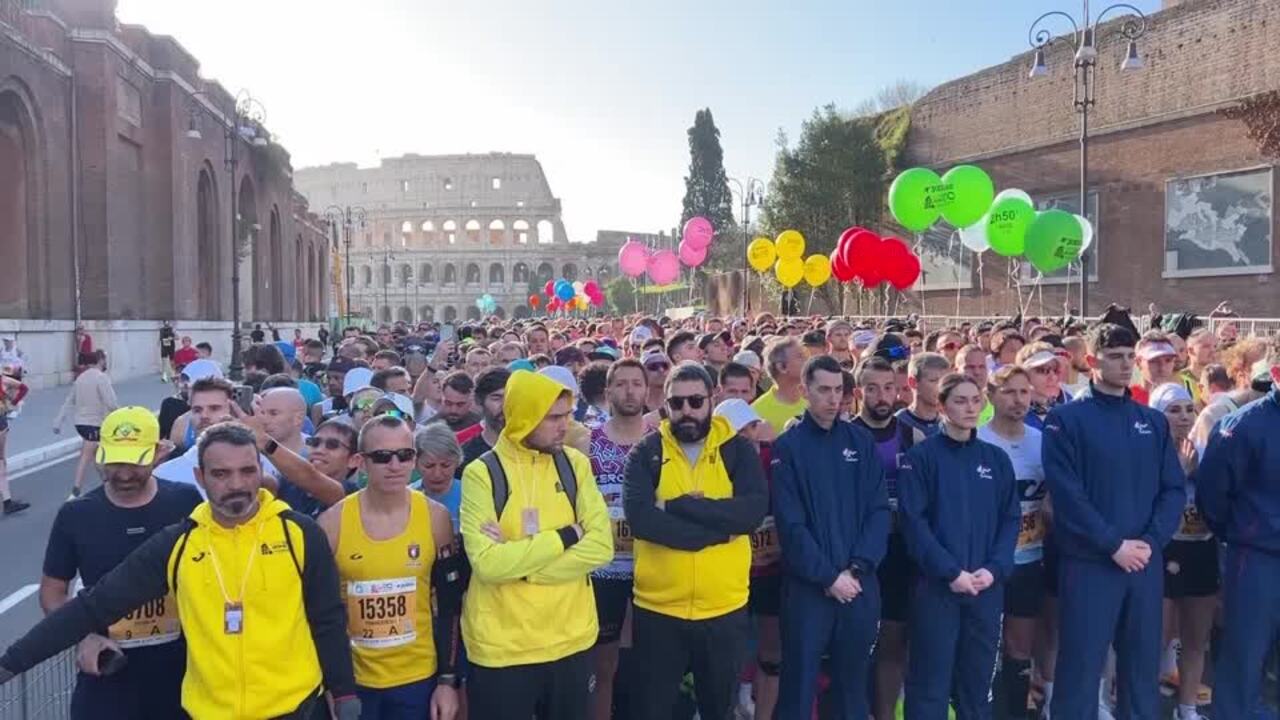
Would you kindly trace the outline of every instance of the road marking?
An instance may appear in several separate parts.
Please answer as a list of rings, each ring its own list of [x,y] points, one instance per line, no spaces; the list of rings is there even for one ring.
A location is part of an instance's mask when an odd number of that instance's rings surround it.
[[[16,480],[24,477],[70,461],[75,459],[75,455],[63,457],[55,458],[10,474],[9,477],[10,481]]]
[[[7,597],[0,601],[0,614],[3,614],[19,604],[28,597],[36,593],[39,588],[39,584],[29,584],[12,593]]]

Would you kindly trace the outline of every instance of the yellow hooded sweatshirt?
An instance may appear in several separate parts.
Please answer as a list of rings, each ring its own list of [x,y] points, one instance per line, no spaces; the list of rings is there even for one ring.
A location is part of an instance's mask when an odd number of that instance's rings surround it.
[[[509,495],[501,517],[496,516],[490,473],[482,461],[473,461],[464,469],[460,518],[463,539],[473,574],[464,602],[462,630],[470,661],[487,668],[556,661],[594,646],[599,631],[589,573],[612,560],[613,544],[610,521],[587,457],[571,447],[564,447],[578,481],[576,514],[562,489],[552,455],[527,448],[523,442],[568,390],[550,378],[527,371],[516,371],[507,382],[504,406],[506,424],[494,448],[507,477]],[[486,522],[500,525],[504,541],[496,544],[480,530]],[[576,522],[583,530],[582,538],[566,546],[564,530]],[[527,532],[526,521],[536,514],[537,532]]]

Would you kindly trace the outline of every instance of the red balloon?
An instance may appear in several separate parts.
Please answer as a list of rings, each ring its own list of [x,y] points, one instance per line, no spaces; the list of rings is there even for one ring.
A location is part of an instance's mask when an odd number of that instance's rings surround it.
[[[915,284],[921,273],[922,268],[918,256],[913,254],[909,254],[906,259],[904,265],[899,274],[893,282],[896,289],[900,291],[908,289]]]
[[[883,278],[899,291],[910,287],[919,275],[920,268],[919,261],[912,253],[905,243],[896,238],[886,238],[881,249],[879,266],[881,270]]]
[[[833,250],[830,256],[832,274],[836,278],[838,282],[845,283],[850,281],[855,277],[852,271],[845,263],[838,249]]]
[[[534,308],[536,308],[541,304],[541,299],[539,295],[535,294],[531,294],[528,299],[529,305]]]
[[[555,284],[554,280],[548,280],[544,288],[544,292],[547,296],[551,297],[555,297]]]
[[[841,243],[836,246],[843,258],[846,267],[855,268],[855,256],[860,252],[866,252],[873,244],[873,240],[879,237],[874,232],[860,228],[851,228],[842,234]]]
[[[844,262],[855,277],[861,281],[864,286],[871,287],[877,286],[884,279],[880,267],[880,255],[882,242],[880,237],[868,231],[853,234],[846,245],[844,257]]]

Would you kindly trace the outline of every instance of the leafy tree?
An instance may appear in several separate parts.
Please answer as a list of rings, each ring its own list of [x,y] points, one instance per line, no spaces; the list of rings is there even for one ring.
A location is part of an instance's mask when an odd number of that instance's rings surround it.
[[[735,269],[741,267],[744,250],[741,238],[737,232],[732,210],[733,202],[723,162],[723,151],[720,141],[720,133],[714,122],[711,111],[708,107],[697,111],[693,125],[687,131],[690,153],[689,174],[685,177],[686,191],[684,196],[680,227],[691,217],[702,216],[710,220],[716,230],[717,238],[703,267]]]
[[[636,296],[632,281],[623,277],[618,277],[609,282],[605,288],[606,299],[611,312],[615,314],[627,314],[636,312]]]

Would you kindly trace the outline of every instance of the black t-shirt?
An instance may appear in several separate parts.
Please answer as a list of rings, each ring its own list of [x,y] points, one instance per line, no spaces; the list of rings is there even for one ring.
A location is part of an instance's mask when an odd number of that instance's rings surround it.
[[[194,486],[157,479],[157,493],[147,505],[135,508],[123,508],[111,503],[101,486],[81,498],[62,505],[53,523],[44,559],[43,572],[48,577],[70,581],[78,574],[86,587],[91,587],[154,534],[188,516],[202,500]],[[184,642],[176,641],[163,644],[126,650],[132,663],[145,657],[157,668],[177,669],[179,679],[186,664]],[[97,630],[105,634],[106,627]]]
[[[175,333],[171,327],[162,327],[160,331],[160,344],[162,357],[171,357],[175,349]]]
[[[165,439],[170,436],[174,423],[183,414],[189,411],[189,404],[180,397],[168,397],[162,401],[158,417],[161,439]]]
[[[458,468],[459,478],[465,467],[485,453],[489,451],[492,447],[485,439],[482,433],[472,438],[462,445],[463,459],[462,463]]]
[[[250,338],[253,343],[262,343],[265,338],[265,334],[261,329],[256,329],[250,332]]]

